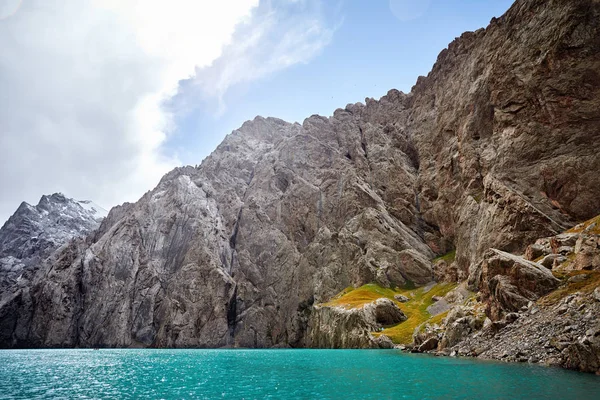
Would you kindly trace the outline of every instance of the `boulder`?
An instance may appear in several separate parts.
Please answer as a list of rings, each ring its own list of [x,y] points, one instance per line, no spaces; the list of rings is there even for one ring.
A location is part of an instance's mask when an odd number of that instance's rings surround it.
[[[424,352],[431,351],[437,349],[439,341],[436,337],[431,337],[426,340],[418,347],[418,351],[420,352]]]
[[[389,348],[393,347],[389,338],[381,336],[377,339],[370,333],[382,330],[384,326],[391,325],[407,320],[406,316],[392,300],[385,298],[381,298],[356,308],[346,308],[338,306],[315,305],[308,322],[308,343],[309,347],[326,348]]]
[[[409,298],[405,296],[400,294],[396,294],[394,297],[397,301],[402,303],[407,302],[410,300]]]
[[[549,254],[544,257],[539,263],[548,269],[552,269],[556,266],[561,264],[562,263],[568,259],[564,256],[559,254]]]
[[[392,300],[385,298],[381,298],[376,300],[373,304],[374,308],[374,313],[376,322],[382,325],[393,325],[401,322],[407,319],[407,317],[402,311]]]
[[[530,301],[535,301],[541,296],[557,288],[560,282],[548,269],[537,263],[532,262],[520,257],[495,249],[490,249],[485,255],[480,267],[481,278],[480,284],[483,300],[488,303],[489,317],[495,321],[500,320],[505,312],[518,311]]]
[[[529,245],[526,250],[524,255],[525,259],[532,261],[545,256],[551,252],[551,249],[547,246],[542,245],[544,244],[539,244],[535,244]]]

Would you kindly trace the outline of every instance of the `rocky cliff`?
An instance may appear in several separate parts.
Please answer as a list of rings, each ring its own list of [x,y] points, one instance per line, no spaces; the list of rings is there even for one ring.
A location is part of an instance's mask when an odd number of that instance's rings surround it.
[[[336,110],[331,117],[312,116],[299,125],[260,116],[230,134],[200,166],[174,169],[136,203],[115,207],[95,233],[55,253],[41,266],[32,283],[0,302],[0,316],[11,315],[11,323],[0,326],[0,346],[76,346],[243,347],[317,346],[341,342],[322,334],[335,331],[326,321],[344,325],[347,318],[318,306],[346,288],[372,283],[385,287],[421,286],[433,280],[465,281],[493,247],[500,258],[521,252],[538,238],[557,234],[570,226],[600,213],[600,139],[600,3],[595,0],[518,0],[503,17],[493,20],[487,28],[463,34],[443,50],[429,75],[420,78],[409,95],[393,90],[378,101],[371,99]],[[509,292],[517,296],[557,287],[553,275],[526,264],[520,279],[544,281]],[[445,268],[433,268],[432,258],[455,250],[456,260]],[[490,282],[479,280],[474,290],[490,293]]]
[[[73,239],[81,239],[97,228],[107,212],[103,209],[90,201],[79,201],[68,198],[59,192],[51,195],[43,195],[36,206],[23,202],[16,211],[0,229],[0,308],[0,324],[2,333],[15,329],[14,323],[18,317],[18,312],[10,307],[5,309],[4,304],[13,302],[15,293],[19,296],[22,290],[28,291],[32,280],[43,261],[55,251],[68,243]],[[9,338],[1,337],[0,342]]]
[[[101,221],[107,212],[90,201],[79,201],[67,198],[62,194],[57,193],[42,197],[36,206],[23,202],[16,211],[0,229],[0,289],[15,283],[17,278],[30,269],[39,265],[42,260],[71,239],[77,237],[84,237],[99,226]]]

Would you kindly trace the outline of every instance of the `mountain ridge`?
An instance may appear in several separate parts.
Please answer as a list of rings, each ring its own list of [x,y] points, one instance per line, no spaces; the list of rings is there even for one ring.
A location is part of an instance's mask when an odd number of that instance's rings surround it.
[[[497,260],[488,254],[490,247],[504,253],[521,253],[539,238],[555,236],[571,225],[599,214],[600,178],[592,172],[600,169],[598,133],[600,90],[599,2],[518,0],[503,17],[493,20],[488,28],[462,35],[443,50],[428,77],[420,77],[409,95],[392,89],[379,100],[368,99],[335,111],[331,117],[311,116],[299,124],[258,116],[230,134],[198,167],[176,167],[138,201],[113,208],[95,233],[71,244],[45,262],[29,288],[20,288],[0,304],[0,316],[10,322],[0,326],[1,347],[226,347],[308,347],[343,342],[318,335],[348,335],[356,319],[344,320],[342,330],[329,329],[339,321],[338,314],[319,314],[320,306],[346,288],[374,283],[387,288],[429,284],[430,280],[470,282],[495,304],[488,316],[498,323],[512,311],[493,296],[505,295],[534,301],[559,284],[548,278],[548,286],[534,291],[522,289],[519,274],[491,276],[503,291],[495,291],[473,278],[484,264],[510,263],[531,276],[538,267],[519,260]],[[432,262],[433,258],[456,250],[456,260],[443,267]],[[362,327],[348,342],[375,345]]]

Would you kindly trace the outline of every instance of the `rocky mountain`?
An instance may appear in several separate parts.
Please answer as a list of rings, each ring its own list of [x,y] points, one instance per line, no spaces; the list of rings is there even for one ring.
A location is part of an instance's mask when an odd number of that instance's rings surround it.
[[[477,292],[490,320],[501,321],[511,311],[495,294],[506,293],[521,308],[523,299],[534,301],[560,286],[560,280],[537,263],[512,259],[539,238],[554,236],[578,222],[600,214],[600,139],[600,4],[595,0],[517,0],[508,12],[484,29],[463,34],[442,51],[428,77],[420,77],[409,95],[393,90],[379,100],[371,99],[336,110],[332,117],[310,116],[301,125],[258,116],[230,134],[200,166],[178,168],[165,175],[158,186],[135,203],[113,208],[97,230],[84,239],[73,240],[42,263],[31,283],[3,296],[0,305],[0,347],[120,346],[189,347],[372,346],[374,340],[368,331],[405,319],[396,300],[376,302],[360,312],[344,312],[322,305],[347,288],[371,283],[383,288],[414,287],[435,281],[467,282]],[[457,256],[450,263],[432,263],[434,257],[451,252]]]
[[[38,265],[55,250],[75,237],[84,237],[99,226],[102,219],[107,215],[107,211],[90,201],[77,201],[66,197],[59,192],[48,196],[44,195],[36,206],[23,202],[16,211],[0,229],[0,288],[5,288],[16,282],[17,278]]]

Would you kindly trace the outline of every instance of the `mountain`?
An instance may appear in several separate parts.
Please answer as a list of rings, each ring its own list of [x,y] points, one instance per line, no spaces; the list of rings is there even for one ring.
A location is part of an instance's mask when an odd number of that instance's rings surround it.
[[[50,195],[44,195],[36,206],[23,202],[16,211],[0,229],[0,290],[5,291],[10,286],[16,283],[19,278],[24,279],[50,254],[73,238],[84,237],[99,226],[107,211],[90,201],[78,201],[65,197],[61,192]]]
[[[5,347],[288,347],[364,347],[391,346],[388,338],[370,333],[414,317],[397,310],[417,299],[398,297],[397,288],[419,288],[418,296],[431,297],[432,281],[458,286],[444,301],[457,308],[447,316],[443,334],[431,328],[431,334],[414,338],[420,350],[449,349],[484,328],[507,326],[522,309],[563,287],[564,281],[537,261],[519,256],[540,238],[557,237],[571,226],[600,214],[600,139],[600,3],[594,0],[518,0],[504,16],[492,20],[488,28],[463,34],[442,51],[428,76],[419,78],[409,95],[393,89],[379,100],[371,99],[336,110],[332,117],[310,116],[301,125],[259,116],[230,134],[199,167],[175,168],[137,202],[113,208],[97,230],[85,239],[72,241],[42,263],[30,284],[2,297],[0,304],[0,346]],[[377,296],[366,305],[360,295],[341,307],[336,302],[364,285]],[[585,370],[570,352],[556,363]],[[573,270],[600,268],[593,262],[578,264]],[[592,343],[580,351],[600,359]],[[564,255],[578,257],[578,251],[571,242]],[[543,257],[559,249],[547,244]],[[585,238],[594,241],[595,233],[586,231]]]

